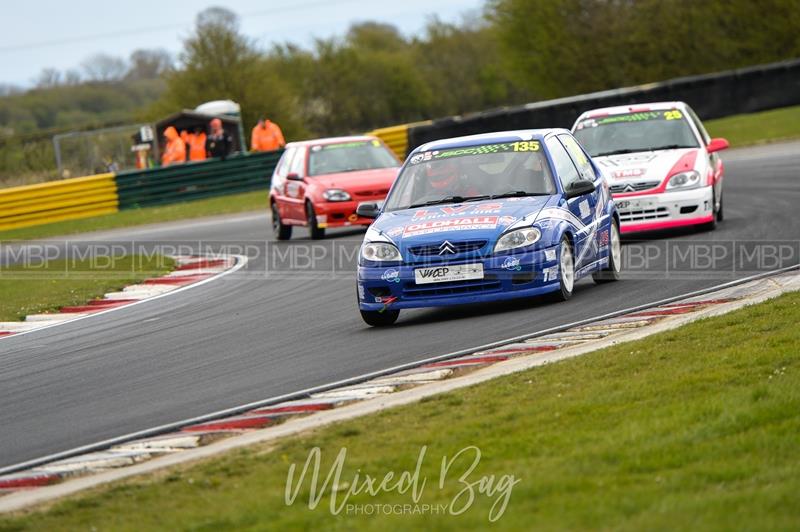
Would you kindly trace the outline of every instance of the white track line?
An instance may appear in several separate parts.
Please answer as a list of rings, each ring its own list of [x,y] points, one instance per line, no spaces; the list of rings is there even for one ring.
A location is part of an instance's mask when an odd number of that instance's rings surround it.
[[[0,336],[0,341],[16,338],[31,333],[79,321],[96,317],[144,303],[153,301],[187,290],[197,287],[221,278],[237,271],[244,267],[249,262],[245,255],[227,255],[236,259],[236,263],[230,268],[206,279],[157,295],[121,306],[80,316],[72,319],[60,320],[56,319],[54,323],[5,336]],[[58,314],[53,314],[53,316],[58,316]]]

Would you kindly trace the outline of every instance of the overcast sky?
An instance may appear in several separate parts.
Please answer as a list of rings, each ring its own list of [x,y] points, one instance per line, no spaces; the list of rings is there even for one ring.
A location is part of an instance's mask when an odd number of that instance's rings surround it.
[[[406,36],[420,32],[432,14],[447,22],[460,22],[463,13],[480,11],[484,0],[329,0],[263,1],[251,0],[197,1],[175,0],[140,0],[129,2],[110,2],[106,0],[44,0],[34,1],[0,0],[2,12],[2,31],[0,35],[0,83],[10,83],[28,87],[44,68],[52,67],[61,70],[78,67],[85,58],[100,52],[127,58],[133,50],[141,48],[163,48],[176,54],[181,48],[181,40],[192,31],[195,14],[209,6],[223,5],[241,16],[241,30],[266,48],[273,42],[291,42],[308,48],[315,38],[342,35],[353,22],[373,20],[395,24]]]

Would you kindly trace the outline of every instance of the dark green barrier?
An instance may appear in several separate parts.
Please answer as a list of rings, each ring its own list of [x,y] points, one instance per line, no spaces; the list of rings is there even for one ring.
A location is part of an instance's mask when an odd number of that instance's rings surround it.
[[[167,204],[257,190],[265,190],[269,188],[271,175],[283,151],[279,151],[232,156],[223,161],[218,159],[200,162],[188,163],[153,169],[124,172],[115,176],[119,199],[119,210],[141,207]]]
[[[749,113],[800,104],[800,58],[786,61],[719,73],[673,79],[667,81],[527,104],[519,107],[497,109],[469,115],[444,118],[429,123],[410,127],[408,131],[408,147],[409,151],[425,143],[445,138],[499,131],[552,127],[570,128],[582,112],[595,108],[652,102],[681,100],[691,105],[701,119],[706,120],[744,113]]]

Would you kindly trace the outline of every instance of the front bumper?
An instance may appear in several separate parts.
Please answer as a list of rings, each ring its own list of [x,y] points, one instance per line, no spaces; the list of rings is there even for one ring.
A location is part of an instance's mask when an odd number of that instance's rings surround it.
[[[431,262],[409,265],[392,265],[376,267],[359,266],[358,271],[358,296],[360,310],[377,311],[387,308],[398,309],[436,307],[506,300],[516,298],[534,296],[557,290],[559,286],[556,246],[549,248],[519,253],[482,258],[455,260],[448,262]],[[484,279],[425,284],[417,285],[414,270],[418,268],[462,264],[479,264],[483,265]],[[517,258],[520,262],[513,267],[503,267],[508,257]]]
[[[660,230],[683,226],[707,223],[713,221],[713,187],[708,186],[684,191],[665,192],[660,194],[647,194],[614,198],[621,223],[620,229],[622,233]]]
[[[357,205],[363,201],[379,201],[384,198],[373,200],[346,201],[340,202],[322,202],[313,204],[315,211],[319,228],[329,228],[361,225],[366,226],[370,225],[374,220],[369,218],[359,217],[356,213]]]

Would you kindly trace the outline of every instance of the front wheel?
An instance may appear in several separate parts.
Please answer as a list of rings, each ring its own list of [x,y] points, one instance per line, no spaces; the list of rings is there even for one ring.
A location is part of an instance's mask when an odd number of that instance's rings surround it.
[[[292,230],[292,226],[283,224],[280,215],[278,207],[276,203],[272,203],[271,207],[272,225],[273,235],[279,240],[287,240],[291,238]]]
[[[551,294],[551,298],[556,301],[565,301],[571,298],[573,292],[575,277],[573,248],[568,238],[563,235],[559,249],[559,269],[558,273],[559,279],[559,289]]]
[[[708,231],[716,230],[717,223],[719,219],[718,214],[716,207],[716,191],[712,188],[712,218],[710,222],[703,224],[702,228]]]
[[[309,201],[306,205],[307,223],[309,228],[311,239],[318,240],[324,238],[325,234],[325,229],[319,227],[316,215],[312,204]]]
[[[374,327],[380,327],[389,326],[395,323],[399,316],[399,310],[394,310],[386,309],[382,311],[368,311],[360,310],[361,316],[365,323]]]
[[[614,220],[611,225],[609,236],[609,261],[607,267],[603,269],[593,273],[593,280],[598,284],[615,281],[619,280],[621,269],[621,244],[620,235],[617,222]]]

